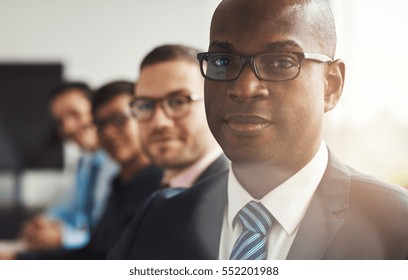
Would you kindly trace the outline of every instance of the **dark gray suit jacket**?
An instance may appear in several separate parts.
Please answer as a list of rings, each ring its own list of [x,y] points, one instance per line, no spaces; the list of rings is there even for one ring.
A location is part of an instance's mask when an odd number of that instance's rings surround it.
[[[327,169],[313,197],[288,255],[287,259],[408,259],[408,191],[401,187],[385,184],[345,166],[330,153]],[[153,197],[137,215],[126,232],[115,246],[109,255],[109,259],[217,259],[218,255],[223,216],[227,199],[227,190],[228,170],[206,179],[190,189],[174,196],[171,190],[162,192]]]

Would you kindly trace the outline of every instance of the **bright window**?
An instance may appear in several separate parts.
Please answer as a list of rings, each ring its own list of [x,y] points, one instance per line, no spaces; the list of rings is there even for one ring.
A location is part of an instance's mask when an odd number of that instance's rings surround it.
[[[384,1],[376,0],[349,0],[345,1],[331,1],[336,20],[338,35],[338,46],[337,57],[343,59],[346,64],[346,83],[341,100],[337,107],[327,115],[326,134],[326,141],[332,149],[343,161],[360,170],[400,185],[408,185],[408,34],[406,30],[408,23],[405,1],[395,0]]]

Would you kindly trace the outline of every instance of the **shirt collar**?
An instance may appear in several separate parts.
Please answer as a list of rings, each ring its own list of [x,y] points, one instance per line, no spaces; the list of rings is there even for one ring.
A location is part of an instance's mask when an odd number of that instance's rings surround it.
[[[261,202],[281,225],[290,236],[293,233],[300,223],[308,207],[312,197],[318,185],[322,178],[327,166],[328,158],[328,150],[323,140],[318,151],[312,159],[299,171],[287,180],[267,194],[260,200],[255,199],[240,185],[231,167],[229,172],[228,189],[228,207],[227,211],[228,227],[232,230],[234,226],[234,220],[239,211],[249,202],[253,200]]]
[[[207,169],[209,165],[213,162],[220,156],[221,156],[222,152],[221,148],[218,147],[208,153],[194,164],[181,173],[174,177],[169,180],[167,180],[170,187],[178,187],[187,188],[192,186],[195,182],[198,177]],[[166,178],[163,179],[166,181]]]

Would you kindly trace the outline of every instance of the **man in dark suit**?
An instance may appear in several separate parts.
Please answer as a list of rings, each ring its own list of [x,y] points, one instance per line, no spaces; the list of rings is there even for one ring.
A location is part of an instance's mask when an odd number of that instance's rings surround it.
[[[131,105],[140,126],[142,143],[146,152],[155,165],[161,167],[164,171],[163,187],[178,188],[187,188],[209,175],[229,168],[229,163],[210,131],[206,120],[204,104],[204,80],[200,72],[199,64],[196,58],[198,50],[188,46],[178,45],[162,45],[150,51],[141,62],[139,78],[135,89],[136,95]]]
[[[324,114],[336,106],[343,90],[345,67],[341,60],[334,60],[336,40],[334,21],[329,5],[323,0],[308,1],[300,0],[223,0],[215,12],[211,24],[209,52],[198,55],[205,81],[205,101],[208,124],[214,136],[231,162],[231,169],[211,177],[179,195],[172,197],[165,192],[153,197],[143,211],[139,211],[129,229],[109,255],[111,259],[118,259],[408,259],[408,192],[400,187],[386,184],[342,164],[328,149],[323,140]]]

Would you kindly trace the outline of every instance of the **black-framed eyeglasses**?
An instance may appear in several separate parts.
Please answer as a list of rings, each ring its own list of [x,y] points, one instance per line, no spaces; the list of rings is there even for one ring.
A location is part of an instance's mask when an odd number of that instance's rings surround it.
[[[98,131],[103,131],[108,125],[112,125],[117,128],[120,128],[124,126],[130,118],[135,117],[133,112],[128,112],[130,113],[126,114],[121,113],[115,114],[107,118],[103,118],[97,119],[97,117],[94,121],[95,126],[97,127]]]
[[[241,56],[227,53],[208,52],[198,53],[196,58],[199,60],[201,72],[204,78],[215,81],[233,81],[237,79],[243,70],[244,66],[249,62],[255,74],[260,80],[272,82],[277,82],[286,81],[294,79],[299,75],[302,61],[305,60],[310,60],[322,63],[331,63],[332,59],[326,55],[309,53],[295,52],[264,53],[253,56]]]
[[[191,103],[193,102],[202,100],[202,97],[195,95],[188,96],[184,95],[175,95],[158,99],[148,98],[137,98],[137,97],[130,102],[130,105],[137,119],[141,122],[145,122],[150,120],[153,116],[158,103],[169,118],[175,119],[179,119],[185,117],[189,112],[191,108]]]

